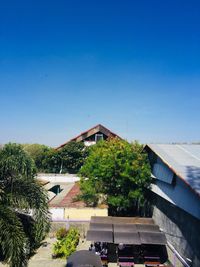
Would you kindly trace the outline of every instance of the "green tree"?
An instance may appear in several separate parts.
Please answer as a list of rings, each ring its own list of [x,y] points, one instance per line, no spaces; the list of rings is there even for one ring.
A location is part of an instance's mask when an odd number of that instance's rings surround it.
[[[39,144],[24,144],[23,147],[25,151],[29,154],[34,161],[38,172],[46,172],[46,168],[50,168],[49,163],[47,165],[47,157],[48,157],[50,153],[51,155],[50,151],[54,150],[53,149],[47,146]]]
[[[30,157],[23,149],[20,145],[8,143],[0,152],[0,250],[1,258],[12,267],[23,267],[27,266],[28,259],[30,255],[40,244],[40,243],[49,229],[48,197],[45,191],[35,178],[36,170],[33,160]]]
[[[74,142],[70,142],[64,146],[60,151],[59,149],[60,165],[60,171],[62,172],[77,173],[80,169],[82,165],[83,165],[88,154],[88,148],[86,147],[85,146],[83,142],[76,142],[72,141]]]
[[[148,189],[150,187],[151,179],[150,167],[147,156],[143,150],[143,146],[136,142],[131,144],[123,140],[115,139],[110,139],[110,140],[98,142],[95,146],[92,147],[89,155],[84,166],[80,169],[81,181],[81,189],[82,193],[81,198],[90,205],[95,205],[104,198],[107,205],[108,203],[110,215],[126,215],[130,214],[135,215],[144,211],[144,207],[147,203]]]
[[[44,153],[42,163],[41,163],[43,171],[47,173],[58,173],[60,172],[61,160],[60,156],[59,151],[56,150],[52,148],[50,149]]]

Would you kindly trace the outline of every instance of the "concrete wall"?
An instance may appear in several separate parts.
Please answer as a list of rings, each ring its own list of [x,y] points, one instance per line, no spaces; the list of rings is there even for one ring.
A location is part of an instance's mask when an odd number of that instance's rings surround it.
[[[200,267],[200,220],[192,216],[186,212],[160,197],[155,195],[155,205],[153,213],[153,218],[163,231],[166,235],[168,241],[179,253],[188,263],[190,262],[185,259],[188,258],[193,262],[189,265],[195,267]],[[176,267],[185,266],[176,260],[175,265]],[[174,259],[172,256],[171,262],[174,263]]]
[[[90,220],[91,216],[108,216],[108,211],[107,209],[91,208],[84,208],[80,209],[74,208],[66,208],[65,211],[65,215],[64,215],[67,220],[67,218],[72,219],[77,219]]]
[[[81,221],[78,222],[74,221],[68,221],[66,222],[52,222],[51,225],[50,234],[48,235],[52,236],[50,237],[55,236],[55,235],[58,229],[63,228],[69,229],[67,228],[71,227],[77,227],[79,229],[80,233],[80,235],[82,239],[86,237],[87,232],[89,228],[89,222]]]
[[[48,181],[52,183],[72,183],[80,180],[80,178],[75,174],[51,174],[41,173],[37,175],[38,180],[39,179],[42,179]]]
[[[91,216],[108,216],[108,211],[107,209],[93,208],[65,208],[60,207],[58,208],[49,208],[50,214],[51,212],[51,217],[53,221],[66,220],[64,219],[74,220],[78,220],[89,221],[91,218]]]

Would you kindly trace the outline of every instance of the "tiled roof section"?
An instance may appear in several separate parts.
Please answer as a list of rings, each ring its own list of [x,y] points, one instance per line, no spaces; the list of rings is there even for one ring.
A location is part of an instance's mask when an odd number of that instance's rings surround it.
[[[89,137],[90,136],[98,132],[102,132],[103,133],[109,137],[116,137],[120,139],[122,138],[120,137],[116,134],[105,127],[103,125],[99,124],[91,128],[86,131],[83,132],[77,136],[73,138],[56,148],[57,149],[59,149],[66,145],[68,143],[72,141],[79,141],[84,140],[85,136]]]
[[[82,201],[75,201],[75,199],[80,193],[80,187],[78,183],[75,183],[73,187],[71,189],[61,201],[57,206],[58,207],[63,207],[78,208],[82,208],[86,206],[86,204]]]
[[[148,144],[147,147],[148,147],[160,158],[161,158],[164,163],[178,176],[190,187],[198,194],[200,195],[200,145],[192,144],[183,145],[175,144]]]

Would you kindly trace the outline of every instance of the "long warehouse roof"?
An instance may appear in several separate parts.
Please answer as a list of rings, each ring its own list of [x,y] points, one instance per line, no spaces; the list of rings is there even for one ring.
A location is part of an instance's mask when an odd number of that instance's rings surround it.
[[[184,180],[186,184],[190,186],[194,191],[200,195],[200,145],[194,144],[186,144],[182,145],[176,144],[148,144],[147,147],[149,147],[157,156],[161,158],[164,163],[178,176]]]

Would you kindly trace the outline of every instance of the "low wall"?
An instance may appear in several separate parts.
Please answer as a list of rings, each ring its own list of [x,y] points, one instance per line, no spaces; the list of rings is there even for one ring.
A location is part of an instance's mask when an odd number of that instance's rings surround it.
[[[65,208],[60,207],[58,208],[49,208],[49,210],[51,214],[52,221],[72,220],[76,220],[89,221],[91,218],[91,216],[108,216],[108,211],[107,209],[93,208]]]
[[[66,228],[67,229],[72,226],[78,228],[80,232],[80,236],[83,240],[86,236],[87,232],[89,228],[89,222],[83,221],[67,221],[63,222],[51,222],[51,227],[49,235],[52,237],[54,237],[58,229],[62,228]]]
[[[71,183],[79,181],[81,179],[75,174],[55,174],[47,173],[49,174],[43,173],[39,173],[37,176],[38,179],[40,179],[48,181],[52,183],[69,183],[67,182]]]
[[[108,216],[108,211],[107,209],[91,208],[79,208],[81,209],[73,208],[66,208],[65,211],[64,217],[67,219],[77,219],[90,220],[91,216]]]

